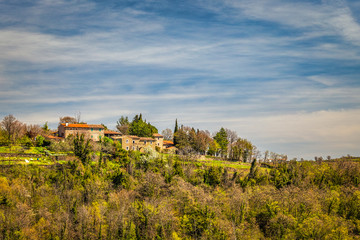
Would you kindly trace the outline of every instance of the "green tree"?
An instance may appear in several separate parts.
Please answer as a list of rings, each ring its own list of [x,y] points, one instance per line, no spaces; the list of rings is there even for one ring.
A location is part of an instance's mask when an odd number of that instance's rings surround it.
[[[50,130],[48,126],[48,122],[45,122],[42,128],[44,131],[49,131]]]
[[[178,122],[176,118],[175,124],[173,138],[174,145],[176,146],[176,144],[177,144],[175,135],[179,129],[178,128]]]
[[[229,142],[228,142],[226,130],[223,128],[221,128],[219,132],[217,132],[214,138],[219,145],[221,150],[221,152],[220,152],[222,157],[225,157],[227,153],[227,147]]]
[[[174,142],[176,142],[175,146],[177,147],[182,154],[190,154],[188,153],[192,152],[192,148],[189,135],[191,128],[182,126],[175,134],[174,132]]]
[[[210,141],[209,146],[207,153],[208,154],[214,156],[216,156],[217,155],[220,148],[220,146],[215,140],[211,140],[213,141]]]
[[[39,135],[36,137],[36,146],[39,147],[49,146],[50,145],[50,141],[45,139],[43,136]]]
[[[247,162],[251,160],[251,157],[254,149],[254,145],[249,141],[248,140],[239,138],[232,146],[232,150],[230,155],[229,158],[233,160],[237,160]]]
[[[157,128],[149,123],[148,123],[142,119],[142,114],[135,116],[129,127],[129,134],[141,137],[152,137],[153,134],[158,132]]]
[[[92,140],[88,139],[86,141],[83,134],[81,135],[77,134],[74,139],[73,141],[74,149],[73,149],[75,156],[76,156],[80,159],[83,164],[88,164],[90,160],[91,147],[90,142]]]

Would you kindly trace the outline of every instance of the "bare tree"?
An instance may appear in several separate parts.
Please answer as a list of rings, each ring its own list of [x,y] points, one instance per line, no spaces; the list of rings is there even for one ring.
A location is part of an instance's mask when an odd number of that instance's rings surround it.
[[[236,132],[229,129],[225,129],[227,135],[228,145],[228,149],[229,153],[228,156],[232,156],[233,155],[232,152],[233,151],[232,147],[233,145],[239,138]]]
[[[10,114],[3,119],[1,123],[1,127],[2,127],[6,134],[6,136],[9,142],[14,142],[20,137],[24,134],[24,124],[17,120],[14,116]]]
[[[173,139],[173,133],[171,129],[168,128],[164,130],[160,133],[163,135],[165,141],[166,140],[172,141]]]
[[[200,130],[201,131],[197,131],[196,136],[196,148],[195,150],[201,154],[205,155],[207,150],[208,150],[211,143],[213,141],[211,137],[209,132],[208,131]]]
[[[264,153],[264,162],[268,162],[268,159],[270,154],[269,150],[266,150]]]
[[[118,119],[116,127],[122,134],[126,135],[129,134],[130,122],[128,118],[128,117],[121,116],[119,120]]]
[[[75,124],[73,123],[78,123],[77,119],[73,117],[67,116],[63,116],[65,117],[60,117],[60,122],[59,122],[60,124],[65,123],[71,123]]]
[[[260,159],[261,155],[261,151],[255,146],[253,145],[252,155],[252,159],[258,159],[256,160]],[[260,162],[259,160],[258,162]]]
[[[75,119],[77,123],[80,123],[81,119],[81,113],[79,110],[75,115]]]
[[[26,129],[26,135],[31,139],[33,139],[37,136],[42,134],[44,130],[38,125],[32,124],[28,124],[30,125],[25,125]]]

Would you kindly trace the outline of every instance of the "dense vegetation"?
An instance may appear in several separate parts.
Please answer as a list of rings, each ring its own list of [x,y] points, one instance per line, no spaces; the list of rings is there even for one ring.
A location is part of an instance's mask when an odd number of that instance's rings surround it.
[[[360,164],[355,161],[289,162],[261,167],[254,161],[249,169],[238,169],[208,165],[186,158],[180,158],[174,155],[161,155],[149,149],[145,154],[124,152],[112,158],[81,161],[75,157],[66,163],[45,166],[27,165],[14,165],[0,168],[0,239],[265,239],[358,239],[360,232]]]
[[[173,137],[181,155],[159,153],[149,147],[144,153],[123,151],[120,143],[105,137],[98,144],[78,135],[70,137],[60,142],[46,140],[42,135],[49,131],[47,126],[25,125],[9,115],[1,122],[0,143],[5,146],[0,148],[0,239],[360,239],[360,159],[347,158],[325,161],[321,158],[311,161],[274,161],[266,163],[267,158],[276,159],[273,153],[265,152],[262,163],[256,162],[256,147],[245,139],[238,138],[235,132],[222,128],[211,138],[209,132],[176,125],[174,132],[168,131],[168,136]],[[130,124],[126,117],[119,120],[119,128],[130,133],[136,129],[152,134],[156,129],[137,115]],[[66,117],[59,120],[80,122],[72,118]],[[199,156],[199,154],[209,153],[219,157]]]

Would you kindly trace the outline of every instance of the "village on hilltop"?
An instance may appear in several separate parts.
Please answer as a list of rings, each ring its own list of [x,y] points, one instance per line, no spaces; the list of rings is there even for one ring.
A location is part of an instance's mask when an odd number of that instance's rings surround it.
[[[125,135],[117,131],[107,130],[103,125],[99,124],[75,123],[60,123],[58,127],[58,131],[54,131],[46,138],[54,140],[61,141],[70,136],[80,135],[84,135],[84,139],[89,139],[96,142],[101,141],[105,136],[115,141],[119,141],[121,145],[124,150],[134,150],[138,151],[143,152],[146,147],[150,147],[154,150],[164,150],[170,152],[176,149],[172,141],[164,140],[164,138],[161,134],[157,133],[152,134],[152,137],[140,137],[132,135]]]

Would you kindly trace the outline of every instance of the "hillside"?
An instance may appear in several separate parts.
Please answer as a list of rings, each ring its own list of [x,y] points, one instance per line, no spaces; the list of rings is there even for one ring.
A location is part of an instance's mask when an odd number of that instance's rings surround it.
[[[38,165],[34,163],[6,164],[0,168],[0,220],[1,232],[0,239],[265,239],[359,239],[360,225],[360,163],[352,160],[343,160],[316,162],[289,162],[261,167],[255,161],[253,165],[206,159],[200,160],[172,155],[161,155],[151,150],[143,154],[134,152],[102,161],[91,161],[84,164],[75,157],[71,157],[60,163],[49,160],[46,164]]]

